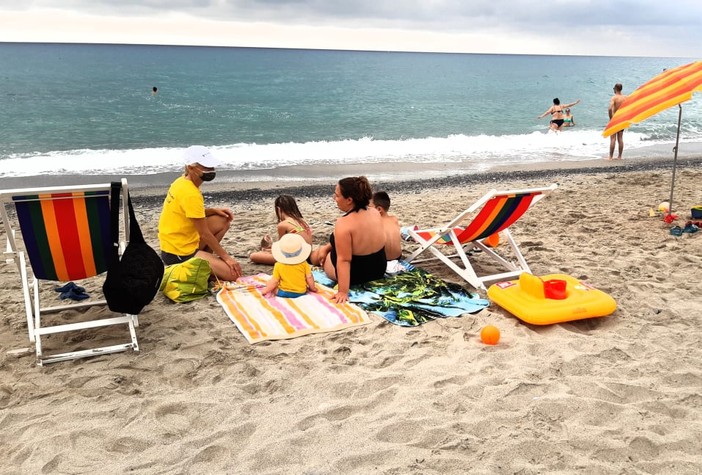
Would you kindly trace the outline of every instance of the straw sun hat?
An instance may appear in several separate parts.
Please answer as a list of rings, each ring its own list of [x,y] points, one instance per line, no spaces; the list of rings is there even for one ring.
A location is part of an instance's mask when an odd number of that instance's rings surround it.
[[[311,245],[306,242],[303,237],[298,234],[290,233],[284,235],[280,240],[272,244],[272,253],[276,261],[285,264],[297,264],[305,261],[311,252]]]

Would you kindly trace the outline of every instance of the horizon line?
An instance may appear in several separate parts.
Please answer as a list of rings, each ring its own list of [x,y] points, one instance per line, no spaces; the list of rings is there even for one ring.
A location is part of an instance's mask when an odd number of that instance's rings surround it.
[[[471,55],[494,55],[517,56],[538,56],[571,57],[610,58],[649,58],[682,59],[690,59],[694,57],[680,56],[656,56],[634,55],[607,55],[585,54],[559,54],[537,53],[501,53],[469,52],[421,50],[422,51],[397,49],[370,49],[336,48],[297,47],[283,46],[217,45],[188,44],[182,43],[177,44],[157,43],[129,43],[107,42],[59,41],[24,41],[0,40],[0,44],[42,44],[49,45],[120,46],[146,46],[200,48],[225,48],[248,49],[272,49],[302,51],[356,52],[373,53],[391,53],[424,54]]]

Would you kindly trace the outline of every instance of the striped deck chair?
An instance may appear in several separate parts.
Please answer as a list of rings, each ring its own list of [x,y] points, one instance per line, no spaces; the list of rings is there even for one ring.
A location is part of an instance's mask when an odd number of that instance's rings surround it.
[[[38,365],[42,364],[128,350],[138,351],[135,328],[139,324],[136,314],[49,326],[42,325],[42,314],[105,304],[105,300],[90,299],[76,304],[44,307],[40,299],[39,281],[54,281],[63,282],[80,280],[98,275],[106,271],[110,259],[112,246],[119,246],[120,256],[126,246],[126,238],[129,234],[126,203],[127,184],[126,179],[122,179],[122,213],[124,233],[119,243],[111,243],[110,222],[110,184],[4,190],[0,191],[0,211],[7,239],[7,262],[14,262],[18,268],[21,280],[30,342],[34,343]],[[131,339],[128,343],[44,356],[42,350],[42,337],[46,335],[121,324],[127,324]],[[25,258],[25,252],[29,260],[29,266]],[[10,212],[13,206],[16,213]],[[13,224],[19,224],[18,230]]]
[[[556,183],[548,187],[518,190],[502,191],[491,190],[469,208],[462,212],[443,227],[424,229],[408,229],[409,234],[420,246],[406,260],[414,264],[433,259],[439,259],[476,289],[486,289],[485,282],[513,278],[524,272],[531,272],[508,228],[516,222],[532,206],[557,188]],[[484,255],[488,256],[505,268],[507,272],[478,276],[470,262],[465,250],[481,249]],[[517,262],[510,261],[482,241],[497,233],[502,233],[512,250]],[[450,246],[456,253],[446,254],[437,249],[442,245]],[[433,254],[433,258],[415,260],[418,256],[427,250]],[[475,216],[464,226],[458,226],[471,215]],[[462,266],[451,260],[457,257],[461,260]]]

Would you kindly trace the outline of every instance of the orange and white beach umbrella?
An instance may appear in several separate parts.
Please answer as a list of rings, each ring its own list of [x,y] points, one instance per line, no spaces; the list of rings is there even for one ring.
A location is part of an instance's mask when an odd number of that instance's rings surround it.
[[[691,99],[694,92],[702,90],[702,61],[697,61],[692,63],[664,71],[638,88],[627,97],[604,129],[603,136],[607,137],[628,127],[634,123],[638,123],[662,111]]]
[[[607,137],[627,128],[634,123],[638,123],[660,112],[676,105],[679,107],[677,134],[674,152],[673,170],[668,213],[672,215],[673,196],[682,114],[682,103],[691,99],[694,91],[702,91],[702,61],[698,61],[663,71],[628,95],[603,131],[603,136]]]

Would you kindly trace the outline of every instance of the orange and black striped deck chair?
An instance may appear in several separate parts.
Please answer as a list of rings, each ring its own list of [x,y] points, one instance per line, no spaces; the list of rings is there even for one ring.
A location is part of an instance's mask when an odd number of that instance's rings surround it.
[[[126,203],[127,183],[122,179],[122,206],[121,215],[124,229],[119,243],[111,243],[110,208],[121,204],[110,202],[111,184],[0,190],[0,211],[7,239],[7,262],[15,262],[20,275],[30,342],[35,344],[38,365],[131,349],[139,351],[135,330],[138,325],[137,315],[122,315],[111,318],[101,318],[85,321],[85,311],[79,322],[44,326],[42,319],[43,314],[106,304],[105,300],[89,299],[76,304],[53,306],[45,306],[41,300],[40,281],[69,282],[94,277],[106,271],[113,247],[118,246],[120,255],[126,246],[126,238],[129,234]],[[130,336],[127,343],[56,354],[45,357],[42,350],[42,337],[53,334],[103,327],[111,325],[127,325]],[[58,297],[55,292],[50,292],[53,299]],[[71,317],[67,312],[65,319]]]
[[[443,227],[423,229],[407,229],[410,235],[420,246],[406,260],[414,264],[433,259],[439,259],[476,289],[486,289],[484,282],[510,279],[530,270],[508,228],[515,223],[535,204],[557,188],[556,184],[547,187],[504,191],[491,190],[473,205],[463,211]],[[478,249],[498,263],[507,272],[478,276],[465,251]],[[499,253],[497,248],[489,245],[490,238],[500,233],[504,237],[511,248],[513,256],[512,261]],[[431,252],[434,257],[421,260],[415,259],[425,251]],[[447,254],[438,249],[442,246],[449,247],[454,254]],[[453,261],[455,257],[459,259],[462,266]],[[461,226],[464,221],[468,221],[465,225]]]

